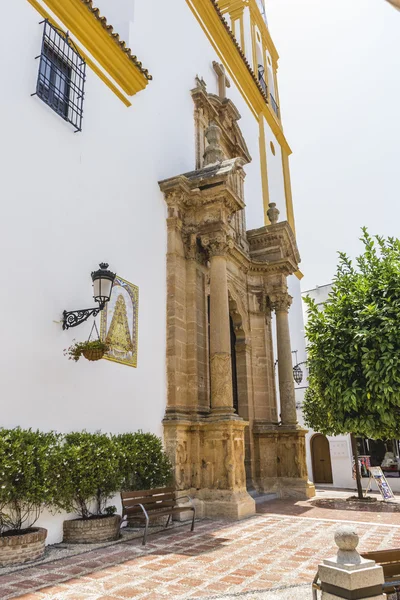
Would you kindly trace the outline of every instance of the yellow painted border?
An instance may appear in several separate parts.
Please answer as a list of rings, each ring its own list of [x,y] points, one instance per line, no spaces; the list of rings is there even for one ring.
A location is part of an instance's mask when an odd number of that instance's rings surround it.
[[[265,225],[270,224],[267,214],[268,209],[269,205],[269,195],[268,176],[267,161],[266,146],[265,133],[264,120],[264,116],[261,114],[259,118],[259,139],[260,161],[263,200],[264,218]]]
[[[81,0],[43,0],[46,5],[86,49],[124,91],[128,95],[132,95],[144,89],[148,83],[147,78],[112,37],[102,24]],[[33,4],[32,0],[27,0],[33,5],[37,8],[37,3]],[[42,6],[40,11],[42,15]]]
[[[80,53],[86,62],[89,66],[96,74],[109,88],[125,105],[125,106],[130,107],[131,103],[111,81],[107,77],[92,60],[88,56],[80,47],[79,50]],[[57,27],[59,26],[50,15],[44,8],[37,0],[27,0],[37,11],[41,16],[49,21],[53,25]]]
[[[145,76],[116,42],[82,0],[44,0],[45,3],[56,16],[62,21],[65,26],[82,44],[95,59],[110,75],[119,86],[129,95],[133,95],[147,87],[148,81]]]
[[[207,0],[185,0],[217,54],[220,58],[256,119],[259,120],[259,115],[264,114],[266,120],[281,147],[285,149],[287,154],[291,154],[291,150],[280,124],[276,118],[271,107],[267,105],[263,96],[257,86],[242,57],[225,27],[221,21],[211,1]]]
[[[291,182],[288,156],[282,147],[281,153],[282,155],[282,165],[284,181],[284,186],[286,201],[286,206],[287,220],[292,229],[293,233],[296,234],[293,204],[291,186]]]

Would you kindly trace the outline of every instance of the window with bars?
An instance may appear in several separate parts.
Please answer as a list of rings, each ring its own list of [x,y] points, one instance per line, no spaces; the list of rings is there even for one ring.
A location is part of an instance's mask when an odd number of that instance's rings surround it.
[[[75,131],[82,131],[84,89],[86,74],[86,63],[71,40],[68,35],[59,30],[45,20],[41,54],[36,58],[40,58],[36,90],[35,94],[56,112],[60,116],[75,127]]]

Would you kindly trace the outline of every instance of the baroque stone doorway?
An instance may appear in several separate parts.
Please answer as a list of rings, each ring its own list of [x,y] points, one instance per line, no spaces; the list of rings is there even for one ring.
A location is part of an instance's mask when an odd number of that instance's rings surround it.
[[[314,488],[308,481],[305,460],[305,431],[297,424],[288,313],[292,298],[288,295],[287,278],[298,269],[299,255],[294,235],[287,221],[278,223],[279,212],[273,204],[268,212],[269,225],[252,230],[246,228],[244,193],[245,166],[251,158],[237,122],[241,117],[231,100],[207,93],[205,82],[196,78],[196,88],[191,92],[195,105],[196,140],[196,169],[159,182],[168,207],[167,284],[167,406],[163,423],[165,444],[174,466],[177,488],[195,497],[200,514],[241,518],[255,512],[255,502],[246,490],[253,488],[260,492],[277,491],[283,496],[292,495],[303,497],[314,495]],[[271,312],[275,311],[281,416],[278,420],[271,322]]]

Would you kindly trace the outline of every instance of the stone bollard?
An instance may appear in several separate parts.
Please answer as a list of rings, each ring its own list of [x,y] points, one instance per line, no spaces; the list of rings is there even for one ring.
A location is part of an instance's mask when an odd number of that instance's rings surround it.
[[[353,526],[340,526],[335,533],[335,542],[339,548],[336,557],[325,559],[319,567],[318,573],[321,584],[322,600],[336,600],[340,599],[353,600],[383,600],[387,598],[383,591],[384,576],[382,567],[377,565],[375,561],[362,558],[356,549],[359,542],[359,538]]]

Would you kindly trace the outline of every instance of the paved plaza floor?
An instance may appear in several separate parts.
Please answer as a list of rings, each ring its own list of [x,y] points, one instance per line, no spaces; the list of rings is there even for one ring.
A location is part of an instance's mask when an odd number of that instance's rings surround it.
[[[258,506],[258,515],[240,522],[229,522],[222,520],[205,520],[197,522],[193,534],[187,525],[150,536],[147,546],[143,548],[137,539],[36,566],[28,566],[21,570],[0,576],[0,598],[28,600],[121,600],[129,598],[152,600],[197,598],[233,600],[237,598],[244,600],[311,600],[310,586],[319,562],[337,552],[332,535],[342,521],[354,522],[360,537],[360,549],[366,551],[400,546],[400,512],[377,513],[366,507],[362,510],[348,510],[339,503],[338,508],[315,506],[309,502],[290,500],[277,500]],[[319,497],[333,497],[336,493],[319,491]],[[347,494],[339,493],[337,499]]]

